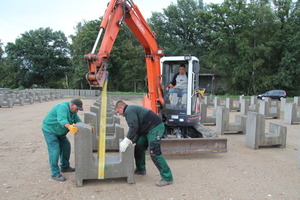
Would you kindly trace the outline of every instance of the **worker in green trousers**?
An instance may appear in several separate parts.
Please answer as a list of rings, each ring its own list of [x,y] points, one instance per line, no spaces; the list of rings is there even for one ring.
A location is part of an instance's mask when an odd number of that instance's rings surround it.
[[[129,144],[136,143],[134,157],[135,155],[136,168],[134,172],[135,174],[146,175],[146,169],[145,156],[148,146],[150,150],[150,155],[152,160],[159,171],[162,179],[155,184],[160,187],[169,185],[173,184],[173,178],[172,173],[162,153],[160,148],[162,135],[164,134],[165,128],[161,118],[152,111],[143,107],[134,105],[128,105],[122,101],[118,101],[116,104],[115,109],[118,114],[124,116],[129,127],[128,134],[120,144],[120,151],[125,152]]]
[[[42,127],[42,131],[47,144],[49,157],[49,162],[51,170],[51,176],[53,180],[60,181],[64,181],[67,179],[60,172],[73,172],[76,170],[71,167],[69,162],[71,150],[71,146],[69,141],[66,136],[69,131],[75,135],[78,130],[75,123],[82,122],[77,114],[78,110],[83,110],[82,105],[82,101],[79,99],[74,99],[69,102],[63,102],[58,104],[54,106],[46,116],[43,121]],[[60,169],[58,166],[58,162],[60,159]]]

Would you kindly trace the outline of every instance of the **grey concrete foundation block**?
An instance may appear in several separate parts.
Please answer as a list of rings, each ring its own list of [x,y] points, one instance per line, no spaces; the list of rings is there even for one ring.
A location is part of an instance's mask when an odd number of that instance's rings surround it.
[[[10,98],[3,99],[5,98],[3,98],[0,103],[0,107],[4,107],[13,108],[13,100]]]
[[[202,104],[201,102],[200,109],[201,113],[201,117],[200,122],[203,124],[210,125],[208,124],[213,125],[217,124],[216,123],[216,117],[214,116],[208,116],[207,113],[207,109],[208,105],[206,104]]]
[[[213,98],[209,96],[205,96],[204,99],[204,104],[208,105],[209,106],[213,106],[214,104],[213,99],[212,101]]]
[[[225,101],[225,107],[229,109],[229,111],[236,110],[236,111],[240,111],[240,101],[237,101],[233,98],[226,98]],[[240,98],[240,100],[244,98],[242,95]]]
[[[261,146],[278,146],[282,147],[282,148],[286,146],[286,135],[287,131],[286,127],[278,124],[270,123],[269,132],[265,133],[265,116],[261,114],[253,112],[248,112],[246,130],[246,145],[251,148],[256,149],[258,149],[260,145]]]
[[[280,111],[285,111],[285,107],[287,103],[291,103],[288,99],[284,98],[282,98],[280,104]]]
[[[18,99],[17,97],[13,103],[14,105],[18,105],[17,104],[21,106],[24,106],[24,102],[25,102],[23,97],[18,97]]]
[[[260,101],[259,113],[265,115],[266,118],[280,118],[280,110],[278,105],[272,106],[271,105],[270,101],[267,100],[270,99],[271,98],[266,98],[268,99],[265,101]]]
[[[229,108],[219,107],[217,107],[216,112],[216,130],[217,134],[221,134],[222,135],[224,134],[225,130],[228,126],[229,120]]]
[[[94,101],[94,106],[101,107],[101,103],[97,101],[95,103]]]
[[[120,149],[119,148],[119,142],[118,142],[120,138],[124,139],[124,133],[119,131],[119,127],[120,119],[117,115],[112,117],[107,117],[106,124],[106,149],[111,151]],[[85,122],[88,123],[93,123],[88,120],[94,121],[92,122],[97,121],[97,122],[94,127],[95,131],[95,135],[93,137],[93,150],[96,151],[98,150],[98,142],[100,126],[99,121],[100,123],[100,111],[99,107],[95,106],[90,106],[91,113],[95,113],[93,115],[89,115],[89,120],[88,118]],[[92,119],[91,120],[90,118],[94,118]]]
[[[297,106],[300,106],[300,96],[295,96],[294,99],[294,104],[295,102]]]
[[[300,168],[300,149],[299,151],[300,147],[300,142],[299,142],[298,155],[298,168]]]
[[[241,110],[240,111],[242,115],[247,115],[247,113],[249,109],[250,103],[249,99],[242,99],[241,102]]]
[[[286,103],[285,107],[284,116],[284,123],[289,124],[300,123],[300,118],[297,114],[297,108],[296,103]]]
[[[230,123],[229,120],[229,109],[227,108],[222,107],[218,107],[216,113],[216,131],[217,133],[222,135],[226,133],[240,133],[245,134],[246,126],[246,117],[241,115],[236,115],[235,117],[235,121],[234,123]]]
[[[83,180],[92,179],[98,179],[98,158],[93,154],[92,143],[92,137],[91,126],[83,123],[78,123],[77,126],[79,130],[75,135],[74,139],[75,153],[75,166],[76,170],[75,172],[76,186],[83,186]],[[104,179],[113,178],[119,178],[126,177],[128,183],[135,183],[134,174],[134,148],[131,144],[124,153],[120,153],[114,156],[109,156],[106,152],[105,163],[105,168]]]
[[[97,121],[97,117],[96,113],[92,112],[85,112],[84,115],[84,122],[87,124],[91,123],[94,127],[94,131],[92,135],[92,145],[93,151],[96,151],[98,148],[98,132],[96,132],[97,130],[98,124],[99,122]]]
[[[123,139],[124,139],[124,128],[119,124],[114,124],[115,132],[113,135],[106,135],[106,150],[115,151],[115,150],[119,150],[119,141]]]
[[[214,108],[218,108],[216,107],[221,106],[221,98],[219,97],[214,97]]]

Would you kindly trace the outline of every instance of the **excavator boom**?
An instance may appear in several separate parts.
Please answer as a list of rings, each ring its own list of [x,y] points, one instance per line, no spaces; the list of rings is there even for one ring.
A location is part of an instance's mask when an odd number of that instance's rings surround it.
[[[155,34],[150,28],[146,21],[143,17],[138,8],[133,2],[132,0],[111,0],[108,6],[100,26],[100,32],[105,31],[98,53],[91,53],[85,56],[85,58],[89,64],[89,70],[86,77],[91,87],[102,87],[107,74],[106,70],[107,62],[111,51],[120,29],[121,24],[125,22],[129,28],[136,37],[144,49],[146,62],[148,89],[148,93],[144,99],[144,106],[158,114],[158,105],[162,105],[164,101],[161,94],[161,89],[158,83],[160,82],[160,58],[163,54],[163,50],[159,48],[155,38]],[[99,34],[97,38],[100,38]],[[96,45],[94,45],[94,50]]]

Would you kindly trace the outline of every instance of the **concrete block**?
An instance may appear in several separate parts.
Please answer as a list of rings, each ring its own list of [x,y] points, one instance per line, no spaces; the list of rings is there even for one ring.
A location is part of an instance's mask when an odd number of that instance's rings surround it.
[[[250,101],[250,105],[248,110],[250,111],[257,112],[259,111],[259,105],[258,100],[256,96],[251,96]]]
[[[217,133],[222,135],[226,133],[241,133],[245,134],[246,126],[246,116],[238,115],[235,116],[235,121],[234,123],[230,123],[229,120],[229,109],[227,108],[222,107],[218,107],[216,113],[216,131]]]
[[[17,105],[24,106],[25,102],[24,98],[22,97],[18,97],[18,99],[17,97],[13,103],[15,105]]]
[[[201,124],[211,125],[215,125],[216,123],[216,117],[214,116],[208,116],[207,113],[207,109],[208,105],[206,104],[202,104],[202,102],[200,106],[201,116],[201,121],[200,119]]]
[[[48,95],[43,95],[42,97],[42,101],[48,102],[50,98],[49,97]]]
[[[285,111],[285,106],[287,103],[291,103],[292,102],[288,99],[284,98],[282,98],[280,104],[280,111]]]
[[[36,92],[35,96],[34,101],[39,101],[37,102],[42,103],[42,97],[40,93],[41,92]]]
[[[284,126],[278,124],[272,123],[270,123],[269,132],[265,133],[265,116],[261,114],[254,112],[248,112],[246,128],[246,146],[251,147],[249,148],[257,149],[261,146],[278,146],[282,148],[286,147],[286,140],[287,128]]]
[[[109,124],[113,126],[115,130],[114,134],[106,134],[106,150],[111,151],[119,150],[119,141],[123,139],[124,139],[124,130],[122,126],[119,124],[115,123],[113,124]]]
[[[119,131],[120,118],[118,116],[114,116],[112,117],[107,117],[106,122],[106,149],[111,151],[118,150],[119,148],[119,139],[123,139],[125,134],[121,131]],[[89,112],[85,115],[89,118],[85,119],[85,123],[92,123],[96,125],[94,125],[95,133],[93,136],[93,150],[97,152],[98,146],[98,142],[100,127],[99,123],[100,121],[100,108],[96,106],[91,106],[90,108],[91,112]]]
[[[0,94],[0,107],[5,107],[12,108],[13,106],[13,100],[10,98],[4,98],[4,95],[2,94]]]
[[[297,106],[300,106],[300,96],[295,96],[294,99],[294,104],[295,102]]]
[[[300,168],[300,151],[299,148],[300,150],[300,146],[299,144],[298,153],[298,168]]]
[[[284,123],[289,124],[296,124],[294,123],[299,124],[300,122],[300,116],[298,114],[299,111],[297,109],[296,103],[286,103],[284,113]]]
[[[270,107],[270,103],[267,101],[260,101],[259,113],[265,115],[266,118],[280,118],[280,110],[278,106],[279,105],[271,106]]]
[[[33,104],[34,102],[34,98],[31,96],[29,96],[28,99],[25,100],[25,103]]]
[[[258,102],[258,100],[257,96],[251,96],[250,99],[250,105],[255,104],[259,103]]]
[[[9,95],[8,94],[8,98],[11,98],[13,102],[13,105],[16,100],[16,93],[11,91]]]
[[[213,106],[214,104],[213,98],[209,96],[205,96],[204,99],[204,104],[206,104],[208,106]]]
[[[250,103],[249,99],[241,99],[241,106],[240,111],[242,115],[247,115],[247,113],[249,109]]]
[[[92,147],[93,151],[96,151],[98,148],[98,134],[97,129],[99,121],[97,121],[97,114],[93,112],[85,112],[84,115],[84,123],[89,124],[90,122],[94,128],[94,130],[92,136]]]
[[[221,98],[219,97],[214,97],[214,108],[218,108],[216,107],[221,106]]]
[[[89,179],[98,179],[98,167],[99,157],[94,156],[92,146],[92,133],[91,126],[83,123],[77,123],[78,131],[74,137],[75,155],[75,166],[76,170],[75,172],[76,186],[83,186],[83,181]],[[104,179],[119,178],[127,178],[127,183],[135,183],[134,174],[134,146],[130,145],[124,153],[119,152],[119,155],[108,155],[106,152],[105,159],[105,164]]]
[[[225,101],[225,107],[229,109],[229,111],[236,110],[236,111],[240,111],[240,102],[236,100],[233,98],[226,98]]]

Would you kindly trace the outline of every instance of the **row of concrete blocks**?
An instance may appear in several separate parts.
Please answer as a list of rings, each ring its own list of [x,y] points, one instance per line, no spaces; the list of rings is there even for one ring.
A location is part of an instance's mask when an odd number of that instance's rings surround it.
[[[279,106],[278,101],[273,101],[269,98],[265,98],[265,100],[260,100],[259,99],[258,104],[250,104],[249,99],[242,99],[241,102],[241,111],[240,109],[241,114],[246,115],[248,111],[254,112],[258,112],[268,118],[280,118],[280,110]]]
[[[249,111],[254,112],[258,112],[263,115],[267,118],[280,118],[280,111],[278,101],[273,101],[269,98],[267,98],[263,101],[259,101],[258,100],[259,104],[254,104],[250,105],[248,99],[243,99],[242,97],[241,102],[241,108],[240,113],[246,116]],[[299,118],[300,114],[299,108],[296,103],[285,103],[284,106],[285,110],[284,111],[284,122],[288,124],[294,124],[299,122]],[[216,123],[216,109],[213,110],[213,115],[211,116],[207,115],[207,109],[208,105],[206,104],[201,104],[201,123],[209,125],[215,125]]]
[[[278,101],[271,101],[271,99],[266,97],[265,101],[259,101],[259,113],[265,115],[267,119],[268,118],[280,118],[280,113],[281,109],[283,109],[284,115],[284,123],[289,124],[296,124],[300,123],[300,107],[297,106],[297,103],[286,103],[285,98],[280,104],[285,106],[279,106],[282,108],[279,108]],[[249,105],[249,100],[245,99],[242,100],[241,109],[241,114],[247,115],[248,110],[249,111],[256,111],[257,113],[257,109],[253,110],[251,110],[251,108]]]
[[[240,96],[238,101],[236,98],[227,98],[215,97],[205,96],[204,99],[204,104],[206,104],[208,106],[214,106],[214,108],[217,108],[219,106],[223,106],[230,109],[231,110],[235,110],[239,111],[240,109],[240,102],[243,97],[244,96]]]
[[[25,91],[20,92],[20,91],[15,92],[9,91],[11,92],[5,92],[0,94],[0,107],[6,107],[11,108],[15,105],[17,105],[24,106],[26,102],[28,104],[33,104],[35,101],[40,102],[58,99],[64,98],[64,96],[57,93],[54,93],[44,94],[40,92],[23,92]]]
[[[235,98],[225,98],[215,97],[205,96],[203,102],[204,100],[204,104],[206,104],[209,106],[214,106],[215,108],[219,106],[223,106],[227,108],[231,111],[236,110],[238,111],[242,109],[242,101],[246,99],[245,96],[240,96],[238,100]],[[259,104],[260,100],[255,96],[250,96],[250,101],[245,104],[249,107],[250,112],[251,111],[258,112],[259,110]],[[298,106],[300,106],[300,98],[299,96],[295,96],[292,101],[288,99],[284,98],[281,99],[280,104],[280,110],[283,111],[285,110],[285,104],[288,103],[294,103]],[[270,106],[278,106],[279,102],[280,101],[273,101],[272,102],[270,98],[264,98],[264,101],[268,101],[270,104]]]
[[[217,109],[217,114],[216,131],[218,134],[233,133],[239,133],[246,134],[246,145],[254,149],[258,149],[259,146],[270,146],[277,145],[283,148],[286,146],[286,140],[287,128],[279,124],[270,123],[269,132],[265,133],[265,121],[266,117],[260,113],[252,112],[248,112],[248,116],[242,115],[235,115],[235,123],[229,123],[229,108],[219,107]]]
[[[268,106],[271,104],[267,101],[260,101],[259,104],[260,102],[259,110],[255,109],[250,109],[247,105],[248,99],[242,99],[241,102],[241,114],[246,115],[248,111],[257,112],[258,112],[263,115],[267,118],[280,118],[280,111],[278,107],[279,106]],[[201,104],[200,108],[201,110],[201,118],[200,122],[203,124],[210,125],[214,125],[216,124],[217,114],[216,116],[216,111],[219,106],[213,109],[213,111],[212,115],[209,116],[207,113],[208,104]],[[229,110],[230,110],[227,106],[226,108]]]
[[[99,167],[99,157],[94,154],[94,152],[99,150],[98,146],[100,125],[99,125],[101,114],[100,102],[95,102],[93,106],[90,107],[90,111],[84,114],[84,123],[78,123],[77,126],[79,130],[74,138],[75,150],[75,164],[76,172],[75,170],[76,184],[78,186],[82,186],[84,180],[93,179],[98,179]],[[124,137],[124,128],[120,124],[120,119],[116,116],[113,108],[110,103],[107,107],[106,132],[106,137],[105,150],[104,179],[115,178],[127,178],[127,183],[135,183],[134,174],[134,148],[131,144],[124,153],[119,152],[119,143]],[[113,155],[109,155],[108,151],[118,151]],[[94,127],[94,132],[92,132],[92,126]],[[88,125],[90,122],[93,126]]]
[[[65,96],[76,97],[96,97],[100,96],[101,92],[101,91],[97,89],[98,90],[93,90],[75,89],[27,89],[24,91],[36,91],[48,93],[58,93]]]

